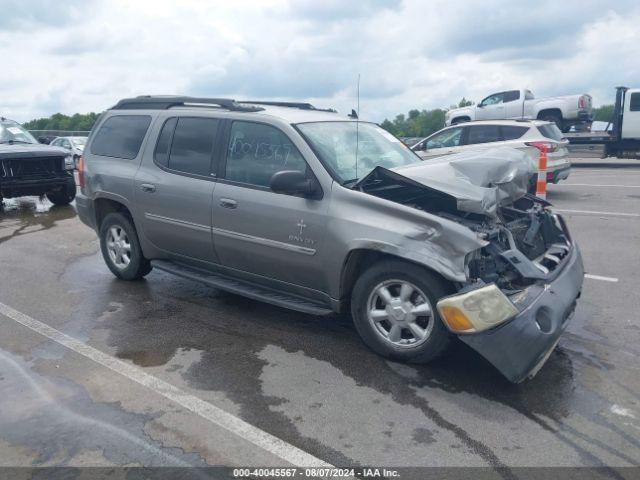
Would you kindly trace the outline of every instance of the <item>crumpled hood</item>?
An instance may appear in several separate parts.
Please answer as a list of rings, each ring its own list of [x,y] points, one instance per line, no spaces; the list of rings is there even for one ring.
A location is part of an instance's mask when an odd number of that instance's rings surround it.
[[[458,210],[495,217],[498,206],[511,203],[525,195],[532,176],[537,173],[537,150],[532,148],[530,153],[508,147],[496,147],[460,153],[420,162],[406,166],[391,168],[393,172],[432,189],[448,194],[456,199]]]

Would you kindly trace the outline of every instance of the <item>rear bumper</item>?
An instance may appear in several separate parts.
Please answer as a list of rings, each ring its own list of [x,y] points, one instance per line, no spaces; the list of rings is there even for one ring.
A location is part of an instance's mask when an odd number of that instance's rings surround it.
[[[592,122],[594,117],[594,116],[593,112],[583,111],[578,111],[578,120],[584,122]]]
[[[580,250],[575,244],[562,269],[552,281],[545,284],[541,283],[531,286],[521,302],[513,301],[520,313],[511,320],[493,329],[476,334],[459,335],[459,339],[478,352],[490,362],[511,382],[518,383],[536,374],[555,347],[565,329],[574,311],[577,299],[581,293],[584,271]]]
[[[547,172],[547,182],[553,183],[557,183],[561,180],[565,180],[568,178],[571,171],[571,167],[569,164],[568,166],[564,166]]]
[[[94,230],[96,230],[96,222],[95,209],[93,200],[87,197],[81,193],[78,193],[75,198],[76,205],[76,209],[79,219],[85,224]]]

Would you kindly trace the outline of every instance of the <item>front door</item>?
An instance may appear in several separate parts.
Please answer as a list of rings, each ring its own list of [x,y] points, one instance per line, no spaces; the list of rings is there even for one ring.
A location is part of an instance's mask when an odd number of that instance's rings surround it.
[[[213,235],[215,248],[222,264],[228,268],[270,279],[321,291],[326,290],[320,257],[323,241],[328,203],[328,198],[312,199],[299,196],[274,193],[269,187],[270,178],[275,172],[283,170],[297,170],[313,175],[303,157],[285,133],[273,126],[254,122],[234,121],[230,125],[222,177],[216,187],[213,197]]]
[[[212,200],[215,183],[212,174],[213,155],[219,120],[205,117],[170,117],[162,120],[161,131],[155,148],[148,148],[135,180],[135,194],[145,236],[157,247],[169,253],[177,259],[213,262],[217,260],[213,247],[211,233],[211,216]]]
[[[416,150],[416,152],[421,158],[425,159],[458,153],[461,149],[464,129],[465,127],[460,126],[458,127],[451,127],[435,134],[422,141],[421,150]]]
[[[505,108],[503,102],[504,92],[500,92],[492,95],[484,99],[478,106],[476,110],[476,120],[505,119]]]

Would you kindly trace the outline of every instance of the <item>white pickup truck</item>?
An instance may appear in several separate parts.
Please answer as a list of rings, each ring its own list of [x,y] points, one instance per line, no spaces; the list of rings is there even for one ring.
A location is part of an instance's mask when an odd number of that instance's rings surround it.
[[[591,122],[593,118],[591,95],[586,94],[551,97],[536,99],[531,91],[526,89],[499,92],[489,95],[476,105],[449,110],[445,116],[445,126],[467,121],[505,119],[537,119],[555,122],[563,132],[568,132],[571,126]]]

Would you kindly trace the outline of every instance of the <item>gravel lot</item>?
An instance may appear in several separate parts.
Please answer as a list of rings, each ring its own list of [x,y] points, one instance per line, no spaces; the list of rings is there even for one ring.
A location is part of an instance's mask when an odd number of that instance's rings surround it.
[[[573,171],[567,182],[549,186],[548,199],[566,216],[573,234],[582,249],[588,274],[574,319],[546,365],[533,380],[514,386],[505,381],[486,361],[460,343],[442,360],[427,366],[411,366],[387,361],[370,352],[360,341],[348,318],[315,318],[262,304],[155,271],[138,283],[119,282],[108,271],[101,258],[95,233],[80,223],[72,207],[56,208],[33,197],[7,201],[0,217],[0,411],[0,466],[92,465],[201,466],[212,465],[259,466],[321,461],[336,465],[423,466],[490,466],[503,478],[513,478],[515,466],[575,466],[622,467],[640,464],[640,295],[640,163],[619,168],[591,163]],[[598,476],[620,478],[620,472],[603,467]]]

